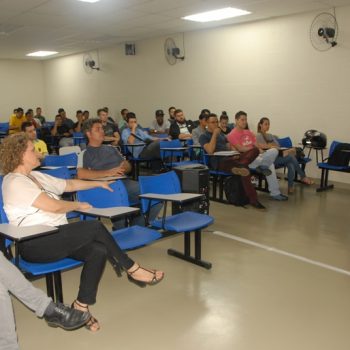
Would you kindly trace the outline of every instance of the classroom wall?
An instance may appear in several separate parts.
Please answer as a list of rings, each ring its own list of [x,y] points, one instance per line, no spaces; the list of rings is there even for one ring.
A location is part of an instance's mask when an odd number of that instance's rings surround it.
[[[223,109],[227,111],[232,120],[236,111],[243,110],[247,112],[251,129],[255,130],[257,121],[264,115],[271,119],[271,131],[280,136],[291,136],[296,145],[300,142],[304,132],[309,129],[316,129],[326,133],[330,142],[334,139],[350,142],[348,121],[350,88],[350,6],[335,9],[340,29],[337,47],[325,52],[316,51],[311,45],[309,38],[309,28],[316,13],[308,13],[213,29],[187,33],[173,36],[178,46],[185,49],[185,60],[171,67],[164,58],[164,37],[136,42],[136,56],[126,56],[122,45],[89,53],[102,70],[87,71],[83,64],[84,54],[43,61],[42,74],[32,74],[42,76],[45,92],[35,89],[29,93],[38,95],[38,99],[44,95],[47,114],[54,116],[59,107],[64,107],[73,120],[76,109],[89,109],[92,116],[99,107],[108,106],[113,117],[120,119],[119,110],[125,107],[135,112],[143,126],[148,126],[153,117],[155,110],[161,108],[165,110],[172,105],[183,109],[187,118],[196,119],[202,107],[220,114]],[[348,183],[350,177],[335,173],[332,178]],[[308,166],[310,176],[320,176],[316,165]],[[33,71],[40,71],[40,67],[33,64]]]
[[[35,108],[42,105],[45,109],[45,101],[44,94],[45,90],[43,77],[44,71],[42,62],[25,60],[0,60],[0,121],[3,122],[8,121],[9,117],[12,113],[13,109],[17,107],[21,107],[25,110],[31,108]]]

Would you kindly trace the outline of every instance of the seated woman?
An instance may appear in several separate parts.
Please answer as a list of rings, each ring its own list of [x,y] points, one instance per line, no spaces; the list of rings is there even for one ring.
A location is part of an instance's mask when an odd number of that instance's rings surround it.
[[[288,193],[291,194],[294,192],[294,182],[295,172],[300,176],[301,182],[307,185],[312,185],[314,182],[309,178],[308,178],[303,170],[300,166],[298,161],[296,157],[296,152],[295,148],[285,150],[280,150],[279,154],[274,163],[276,167],[277,166],[286,166],[288,169]],[[268,132],[270,127],[270,120],[267,118],[261,118],[258,124],[257,130],[258,132],[257,137],[257,141],[259,145],[262,149],[266,149],[275,148],[279,149],[280,146],[276,137]]]
[[[91,207],[88,203],[64,201],[59,197],[62,193],[99,187],[111,190],[108,182],[58,179],[34,170],[40,164],[38,155],[35,151],[33,144],[23,132],[6,137],[0,147],[0,159],[2,171],[4,175],[2,190],[5,211],[10,223],[17,226],[27,226],[41,224],[55,226],[59,229],[58,233],[27,240],[21,243],[19,247],[21,256],[28,261],[41,263],[50,262],[68,257],[82,261],[84,265],[82,270],[78,295],[72,306],[80,311],[88,311],[88,306],[95,303],[98,286],[107,258],[117,272],[120,272],[120,267],[127,272],[128,280],[140,286],[154,285],[161,281],[165,274],[161,271],[144,269],[127,256],[120,248],[104,225],[99,221],[83,221],[68,223],[66,217],[66,213],[74,210],[87,209]],[[87,324],[88,329],[95,332],[100,328],[98,321],[92,315]]]

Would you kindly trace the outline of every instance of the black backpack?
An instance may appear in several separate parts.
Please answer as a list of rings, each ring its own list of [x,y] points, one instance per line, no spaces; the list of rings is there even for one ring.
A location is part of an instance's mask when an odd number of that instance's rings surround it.
[[[225,179],[224,184],[224,191],[228,202],[236,206],[244,206],[248,204],[249,204],[249,200],[244,190],[244,188],[242,182],[241,176],[235,175],[234,175]]]
[[[350,144],[348,143],[339,143],[335,148],[333,152],[329,158],[327,163],[331,165],[340,166],[347,166],[349,165],[350,157],[350,153],[348,152],[343,152],[343,150],[347,150],[350,151]]]

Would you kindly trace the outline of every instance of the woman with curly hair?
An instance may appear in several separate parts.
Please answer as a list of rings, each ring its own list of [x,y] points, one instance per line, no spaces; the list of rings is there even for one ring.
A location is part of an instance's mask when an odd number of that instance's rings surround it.
[[[66,213],[75,210],[87,209],[91,207],[88,203],[73,201],[65,201],[60,199],[60,195],[65,192],[71,192],[99,187],[112,191],[108,182],[98,181],[68,180],[60,179],[32,170],[40,165],[39,158],[32,143],[24,133],[18,133],[5,138],[0,146],[0,159],[2,171],[4,175],[2,190],[5,211],[10,223],[17,226],[27,226],[41,224],[55,226],[59,229],[58,233],[27,240],[21,242],[19,247],[21,256],[31,262],[45,263],[69,257],[85,262],[82,270],[78,295],[72,306],[79,310],[88,311],[88,306],[95,303],[98,286],[107,259],[118,272],[120,266],[126,271],[130,281],[140,286],[153,285],[161,281],[165,274],[161,271],[145,269],[136,263],[123,252],[103,224],[99,221],[83,221],[68,223],[66,217]],[[88,329],[95,332],[101,328],[97,320],[92,315],[87,324]]]

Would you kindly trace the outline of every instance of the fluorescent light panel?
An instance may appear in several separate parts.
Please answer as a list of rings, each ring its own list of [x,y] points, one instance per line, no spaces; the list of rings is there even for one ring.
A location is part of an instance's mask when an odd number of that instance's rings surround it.
[[[83,2],[94,3],[99,1],[101,0],[77,0]]]
[[[36,51],[38,52],[33,52],[26,55],[26,56],[37,57],[43,57],[53,55],[59,53],[55,51]]]
[[[250,14],[251,12],[235,8],[229,7],[225,8],[224,8],[206,12],[191,15],[184,17],[182,17],[182,19],[199,22],[203,22],[218,21],[226,19],[240,16]]]

